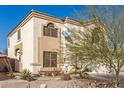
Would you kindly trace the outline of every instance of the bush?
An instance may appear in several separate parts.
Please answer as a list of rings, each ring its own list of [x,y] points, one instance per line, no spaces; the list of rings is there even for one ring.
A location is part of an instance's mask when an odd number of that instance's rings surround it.
[[[84,72],[91,72],[92,71],[91,68],[86,67],[84,70]]]
[[[20,75],[21,79],[29,81],[33,80],[33,77],[31,72],[29,71],[31,70],[25,69],[21,72],[21,77]]]
[[[88,70],[86,69],[82,70],[81,69],[77,70],[77,72],[80,76],[82,78],[88,78],[89,77]]]
[[[69,74],[75,74],[76,70],[77,69],[73,68],[69,71]]]

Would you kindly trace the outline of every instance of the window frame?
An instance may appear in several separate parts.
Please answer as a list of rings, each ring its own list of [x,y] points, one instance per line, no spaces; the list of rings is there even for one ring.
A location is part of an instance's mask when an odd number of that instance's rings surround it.
[[[18,29],[17,34],[17,40],[20,41],[21,39],[21,29]]]
[[[7,43],[8,41],[8,47],[10,47],[10,40],[9,37]]]
[[[43,28],[43,35],[46,36],[53,37],[57,38],[58,36],[58,31],[55,27],[53,23],[48,23],[46,27],[45,25]]]
[[[43,51],[43,67],[57,67],[57,52],[45,51]],[[53,54],[55,54],[55,57],[54,55],[55,58],[52,58]],[[46,55],[47,54],[49,55]],[[46,62],[46,60],[47,60],[47,61]],[[48,60],[49,60],[49,61],[48,62]],[[55,62],[54,63],[54,61],[55,61]]]

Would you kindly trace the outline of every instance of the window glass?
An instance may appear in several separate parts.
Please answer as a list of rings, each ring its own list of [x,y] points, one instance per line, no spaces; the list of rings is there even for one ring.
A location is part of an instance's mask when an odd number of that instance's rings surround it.
[[[52,52],[44,51],[43,54],[43,66],[46,67],[56,67],[57,65],[57,53],[56,52]]]
[[[8,37],[8,48],[10,45],[10,39]]]
[[[46,26],[44,26],[44,36],[46,36],[57,37],[57,33],[58,35],[57,30],[56,28],[55,28],[53,23],[50,23]]]
[[[20,40],[21,38],[21,30],[19,29],[17,33],[17,39]]]

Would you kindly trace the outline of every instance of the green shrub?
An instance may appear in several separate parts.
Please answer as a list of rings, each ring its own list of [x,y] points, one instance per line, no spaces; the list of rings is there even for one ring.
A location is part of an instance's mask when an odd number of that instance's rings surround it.
[[[91,68],[85,67],[84,72],[91,72],[92,71]]]
[[[29,71],[31,70],[25,69],[21,72],[21,77],[20,75],[21,79],[29,81],[33,80],[32,73]]]
[[[76,70],[77,69],[73,68],[69,71],[69,74],[75,74]]]
[[[77,72],[80,76],[80,77],[84,78],[88,78],[89,76],[88,71],[90,71],[86,68],[87,69],[81,70],[82,69],[77,70]]]

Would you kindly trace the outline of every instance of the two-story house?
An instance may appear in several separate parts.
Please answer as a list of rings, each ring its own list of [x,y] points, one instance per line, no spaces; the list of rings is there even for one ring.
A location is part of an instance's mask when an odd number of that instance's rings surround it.
[[[16,71],[22,71],[22,69],[29,69],[31,72],[36,73],[42,69],[44,68],[48,69],[52,69],[53,68],[58,70],[63,63],[64,61],[64,55],[65,49],[64,51],[65,43],[65,39],[63,33],[63,31],[67,30],[66,25],[64,24],[68,24],[71,27],[79,27],[80,25],[80,23],[74,20],[68,18],[62,19],[39,12],[33,10],[8,34],[8,57],[17,59],[19,64],[19,66],[16,66]]]

